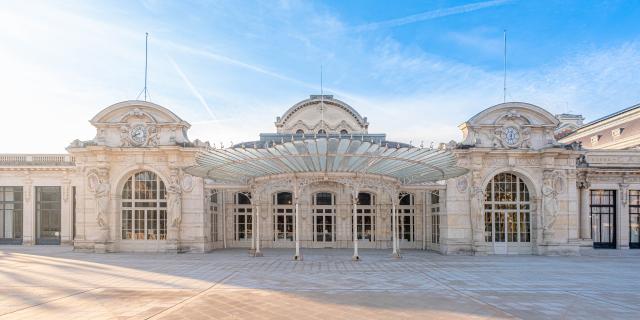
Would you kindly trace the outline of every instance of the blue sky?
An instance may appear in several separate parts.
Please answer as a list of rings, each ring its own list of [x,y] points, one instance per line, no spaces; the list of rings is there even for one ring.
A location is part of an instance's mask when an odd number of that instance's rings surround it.
[[[567,112],[582,113],[588,121],[640,102],[640,1],[330,1],[79,1],[0,1],[0,91],[2,112],[0,136],[7,137],[0,146],[0,152],[61,152],[74,139],[90,140],[96,132],[87,121],[103,108],[123,100],[135,99],[143,86],[144,56],[144,32],[150,32],[149,87],[152,101],[169,108],[193,125],[189,137],[216,142],[254,140],[260,132],[274,132],[273,121],[294,103],[320,91],[320,64],[324,70],[324,91],[348,103],[369,119],[371,132],[385,132],[391,140],[437,142],[461,139],[457,125],[483,109],[502,102],[503,30],[508,29],[508,101],[527,101],[556,113]]]

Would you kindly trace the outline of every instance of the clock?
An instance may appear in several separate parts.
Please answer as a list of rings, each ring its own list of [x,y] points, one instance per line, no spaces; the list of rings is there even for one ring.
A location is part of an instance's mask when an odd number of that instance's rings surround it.
[[[147,131],[145,127],[141,125],[140,125],[133,127],[130,131],[130,137],[132,142],[137,145],[141,145],[145,143],[147,139]]]
[[[510,126],[511,127],[506,127],[503,131],[503,138],[506,144],[513,146],[519,142],[520,138],[520,134],[517,128]]]

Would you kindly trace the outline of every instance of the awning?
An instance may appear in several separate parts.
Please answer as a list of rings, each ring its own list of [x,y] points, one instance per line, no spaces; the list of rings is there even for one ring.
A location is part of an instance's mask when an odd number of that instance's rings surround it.
[[[221,149],[210,149],[200,152],[196,158],[197,165],[186,169],[190,174],[223,182],[240,183],[247,183],[256,178],[289,174],[355,174],[377,175],[396,179],[400,184],[407,185],[444,180],[465,174],[469,170],[457,166],[454,154],[450,150],[394,146],[356,139],[344,138],[310,138],[269,145],[265,147],[236,147]]]

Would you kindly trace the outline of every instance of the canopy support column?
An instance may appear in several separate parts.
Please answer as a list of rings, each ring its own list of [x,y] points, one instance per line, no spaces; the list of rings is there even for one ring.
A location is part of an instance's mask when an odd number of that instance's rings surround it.
[[[256,206],[256,223],[255,221],[256,229],[255,236],[256,240],[255,241],[255,250],[254,257],[262,257],[263,255],[260,249],[260,205],[259,201],[256,202],[258,202]]]
[[[354,261],[359,261],[360,259],[358,251],[358,245],[357,224],[357,210],[358,194],[358,190],[354,189],[352,197],[353,199],[353,221],[352,225],[353,233],[353,241],[354,253],[352,259]]]
[[[297,180],[294,180],[293,185],[293,193],[295,204],[295,217],[294,215],[295,223],[295,254],[292,260],[298,261],[302,261],[303,257],[300,251],[300,233],[299,228],[300,230],[299,215],[299,194],[304,186],[310,182],[303,181],[302,180],[300,184]]]
[[[398,250],[399,243],[398,240],[398,226],[396,202],[392,198],[392,236],[393,246],[392,256],[395,258],[400,258],[400,256]]]

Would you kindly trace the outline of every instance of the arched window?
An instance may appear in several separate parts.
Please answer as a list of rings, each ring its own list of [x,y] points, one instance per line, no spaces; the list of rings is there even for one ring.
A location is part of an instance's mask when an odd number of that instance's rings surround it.
[[[304,131],[302,129],[298,129],[296,132],[296,134],[302,135],[303,133],[304,135]]]
[[[484,208],[485,216],[485,241],[497,243],[512,242],[530,242],[530,197],[528,188],[524,181],[516,175],[509,173],[500,173],[493,177],[487,186],[485,192],[485,204]]]
[[[279,240],[293,241],[294,233],[293,196],[291,192],[280,192],[273,195],[274,230],[274,240],[278,241]]]
[[[342,129],[341,131],[340,129],[340,134],[346,135],[347,133],[348,135],[348,131],[346,129]]]
[[[234,216],[234,239],[237,241],[246,241],[252,239],[253,222],[251,200],[251,194],[247,192],[239,192],[234,195],[234,206],[233,210]]]
[[[326,131],[324,129],[320,129],[318,132],[318,134],[322,135],[326,135]]]
[[[335,202],[335,198],[333,194],[328,192],[319,192],[313,195],[313,203],[312,212],[314,216],[314,241],[319,242],[335,242],[335,215],[336,211]]]
[[[122,239],[127,240],[166,240],[167,228],[167,209],[166,190],[164,182],[154,173],[149,171],[143,171],[130,176],[123,187],[121,203],[122,213]]]
[[[357,239],[362,240],[375,241],[375,198],[373,194],[364,192],[358,193],[357,204]]]

